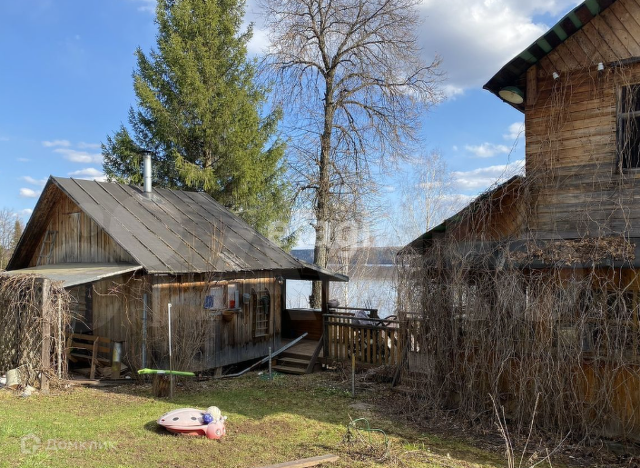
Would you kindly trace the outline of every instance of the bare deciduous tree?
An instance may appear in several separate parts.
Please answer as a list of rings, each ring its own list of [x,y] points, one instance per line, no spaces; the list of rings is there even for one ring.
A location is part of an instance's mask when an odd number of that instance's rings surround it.
[[[463,195],[455,194],[452,177],[442,156],[437,150],[426,155],[412,160],[410,165],[401,172],[394,180],[396,197],[390,200],[388,205],[385,209],[386,231],[383,235],[386,239],[387,245],[404,245],[433,228],[464,207],[471,200]]]
[[[390,160],[410,154],[412,143],[416,142],[419,118],[424,110],[440,100],[439,84],[441,77],[438,56],[429,65],[422,60],[414,31],[420,17],[415,9],[420,0],[262,0],[271,44],[264,63],[287,110],[289,122],[295,122],[290,147],[295,154],[291,165],[302,200],[313,204],[315,239],[314,260],[320,267],[327,264],[327,243],[335,217],[345,218],[341,211],[350,206],[354,213],[375,184],[371,175],[372,166],[382,167]],[[313,306],[319,306],[320,284],[313,284]]]
[[[0,211],[0,270],[5,269],[10,259],[16,244],[17,244],[16,237],[17,230],[20,229],[21,234],[22,227],[15,212],[7,208],[2,208]]]

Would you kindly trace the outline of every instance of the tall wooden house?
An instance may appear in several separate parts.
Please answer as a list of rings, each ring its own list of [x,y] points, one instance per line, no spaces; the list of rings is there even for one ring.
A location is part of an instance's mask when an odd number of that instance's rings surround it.
[[[6,274],[31,274],[62,282],[71,295],[72,328],[75,333],[123,343],[123,360],[131,366],[167,368],[167,328],[168,304],[172,306],[173,347],[174,363],[186,370],[205,370],[266,356],[269,348],[276,351],[281,345],[285,283],[287,279],[343,281],[347,278],[295,259],[204,193],[152,188],[150,183],[144,188],[121,184],[51,177],[47,183],[8,266]]]
[[[472,412],[487,404],[486,394],[493,394],[521,424],[531,418],[537,391],[542,396],[537,415],[546,426],[581,434],[597,433],[639,439],[640,424],[640,0],[586,0],[494,75],[484,88],[524,114],[526,151],[525,173],[493,188],[462,210],[408,245],[402,252],[410,284],[398,298],[405,309],[421,311],[430,321],[423,335],[434,338],[417,351],[429,357],[412,360],[421,371],[448,392],[437,397],[448,405]],[[415,275],[416,258],[421,262],[421,275]]]

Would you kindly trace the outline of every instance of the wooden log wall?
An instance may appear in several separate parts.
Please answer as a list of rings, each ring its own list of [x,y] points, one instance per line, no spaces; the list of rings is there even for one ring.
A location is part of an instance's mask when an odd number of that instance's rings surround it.
[[[636,201],[640,196],[640,171],[632,170],[620,171],[617,164],[616,124],[619,89],[625,85],[640,83],[640,63],[622,64],[626,59],[640,57],[640,0],[619,0],[544,58],[521,79],[521,86],[527,87],[527,104],[525,113],[526,133],[526,175],[536,195],[532,209],[535,214],[526,229],[537,238],[572,238],[626,234],[630,236],[640,236],[640,207]],[[599,62],[605,64],[605,71],[597,70]],[[553,79],[553,73],[559,73],[559,79]]]
[[[41,250],[41,246],[44,241],[46,231],[56,231],[56,237],[51,258],[48,264],[71,263],[113,263],[117,262],[136,263],[132,257],[123,249],[101,228],[90,218],[68,197],[59,190],[58,198],[49,214],[50,219],[46,230],[42,233],[42,237],[33,251],[29,266],[36,266]]]
[[[264,277],[223,280],[195,278],[184,275],[179,277],[161,276],[154,276],[152,280],[152,295],[151,306],[156,323],[161,323],[167,312],[167,304],[172,303],[172,315],[177,318],[190,316],[199,321],[206,328],[204,347],[201,358],[198,364],[200,370],[215,368],[266,356],[270,346],[274,352],[281,345],[281,320],[282,300],[281,287],[274,275],[266,273]],[[229,284],[236,284],[241,299],[237,309],[225,313],[225,309],[217,310],[204,310],[205,297],[212,288],[223,288],[227,302],[226,294]],[[254,336],[255,314],[256,307],[254,292],[259,296],[265,289],[270,295],[270,314],[269,333],[265,336]],[[252,298],[247,302],[242,300],[243,294],[247,294]]]

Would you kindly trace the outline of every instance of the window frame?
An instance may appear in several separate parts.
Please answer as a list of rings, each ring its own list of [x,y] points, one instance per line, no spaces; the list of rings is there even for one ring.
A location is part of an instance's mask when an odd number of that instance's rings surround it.
[[[253,338],[267,337],[270,336],[271,324],[271,307],[272,303],[271,299],[271,295],[268,289],[264,289],[256,292],[253,288],[251,292],[252,297],[253,327]],[[267,304],[266,308],[261,304],[261,300],[263,297],[267,297]]]
[[[620,86],[617,91],[616,122],[616,166],[619,173],[640,170],[640,109],[632,110],[640,106],[640,83],[633,83],[626,85]],[[637,140],[635,156],[632,149],[625,149],[626,138],[624,134],[635,131]],[[631,102],[630,110],[623,108],[626,100],[625,93],[632,89],[636,97]],[[630,128],[629,120],[636,120],[636,128]],[[631,151],[630,157],[625,157],[627,151]],[[632,164],[635,160],[635,164]]]

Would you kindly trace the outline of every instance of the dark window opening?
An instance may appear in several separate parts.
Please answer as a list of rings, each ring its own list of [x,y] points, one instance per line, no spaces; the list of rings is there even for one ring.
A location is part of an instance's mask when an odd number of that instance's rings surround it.
[[[636,84],[621,88],[619,96],[617,131],[618,159],[618,167],[621,169],[631,169],[640,168],[640,84]]]

